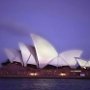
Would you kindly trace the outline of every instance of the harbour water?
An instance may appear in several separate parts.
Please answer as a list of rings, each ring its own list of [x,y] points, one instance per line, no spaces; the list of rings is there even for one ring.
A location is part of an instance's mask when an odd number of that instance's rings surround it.
[[[90,80],[84,79],[0,79],[0,90],[90,90]]]

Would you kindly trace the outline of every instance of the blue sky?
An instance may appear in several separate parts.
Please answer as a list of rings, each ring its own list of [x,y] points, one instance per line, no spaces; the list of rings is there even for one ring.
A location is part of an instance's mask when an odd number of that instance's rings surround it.
[[[14,48],[19,49],[18,44],[18,42],[23,42],[27,44],[32,44],[31,38],[29,33],[33,33],[38,34],[45,38],[52,43],[58,52],[62,52],[67,50],[76,49],[80,49],[84,51],[82,58],[84,58],[88,60],[90,59],[90,0],[0,0],[0,61],[4,61],[6,58],[4,51],[3,52],[4,48]]]

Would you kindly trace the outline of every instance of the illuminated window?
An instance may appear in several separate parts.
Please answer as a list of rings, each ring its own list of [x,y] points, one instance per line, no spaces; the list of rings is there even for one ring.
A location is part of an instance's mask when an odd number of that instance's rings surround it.
[[[81,77],[85,77],[85,74],[83,73],[80,74]]]
[[[81,70],[72,70],[69,72],[81,72]]]

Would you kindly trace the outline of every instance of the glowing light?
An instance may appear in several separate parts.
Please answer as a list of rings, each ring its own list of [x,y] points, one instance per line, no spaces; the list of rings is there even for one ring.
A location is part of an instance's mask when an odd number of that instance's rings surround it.
[[[71,70],[71,72],[81,72],[81,70]]]
[[[85,77],[85,74],[83,73],[81,73],[80,76]]]
[[[61,73],[58,75],[62,76],[66,76],[66,73]]]
[[[29,73],[30,76],[37,76],[39,74],[35,73]]]
[[[86,67],[82,67],[85,69],[86,69]]]

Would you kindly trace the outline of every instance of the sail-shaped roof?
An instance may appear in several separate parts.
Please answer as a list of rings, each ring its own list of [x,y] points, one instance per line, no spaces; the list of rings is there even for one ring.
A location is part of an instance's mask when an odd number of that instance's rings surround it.
[[[28,64],[32,64],[37,66],[38,68],[38,63],[39,63],[37,58],[36,51],[34,46],[27,46],[27,47],[31,54],[31,56],[27,63]]]
[[[7,56],[11,63],[15,61],[16,62],[20,62],[22,65],[22,62],[21,55],[19,51],[14,49],[5,49],[5,52]]]
[[[89,67],[90,69],[90,61],[87,61],[86,67]]]
[[[80,50],[71,50],[67,51],[60,53],[60,56],[67,62],[70,67],[76,67],[78,64],[75,58],[76,57],[80,57],[82,53],[82,51]]]
[[[34,55],[30,52],[33,52],[31,48],[22,43],[19,43],[19,45],[21,52],[24,65],[24,66],[28,66],[26,65],[29,64],[37,65]],[[30,50],[29,51],[29,49],[30,49]]]
[[[80,58],[76,58],[76,59],[78,62],[81,68],[82,66],[82,68],[85,67],[90,67],[90,61],[85,60]]]
[[[57,51],[55,49],[48,41],[41,37],[37,35],[33,34],[31,34],[31,37],[32,39],[36,50],[37,56],[39,63],[39,68],[42,68],[46,66],[52,59],[58,55]]]
[[[50,65],[58,67],[64,66],[68,66],[68,63],[59,55],[53,59],[52,60],[49,64]]]

